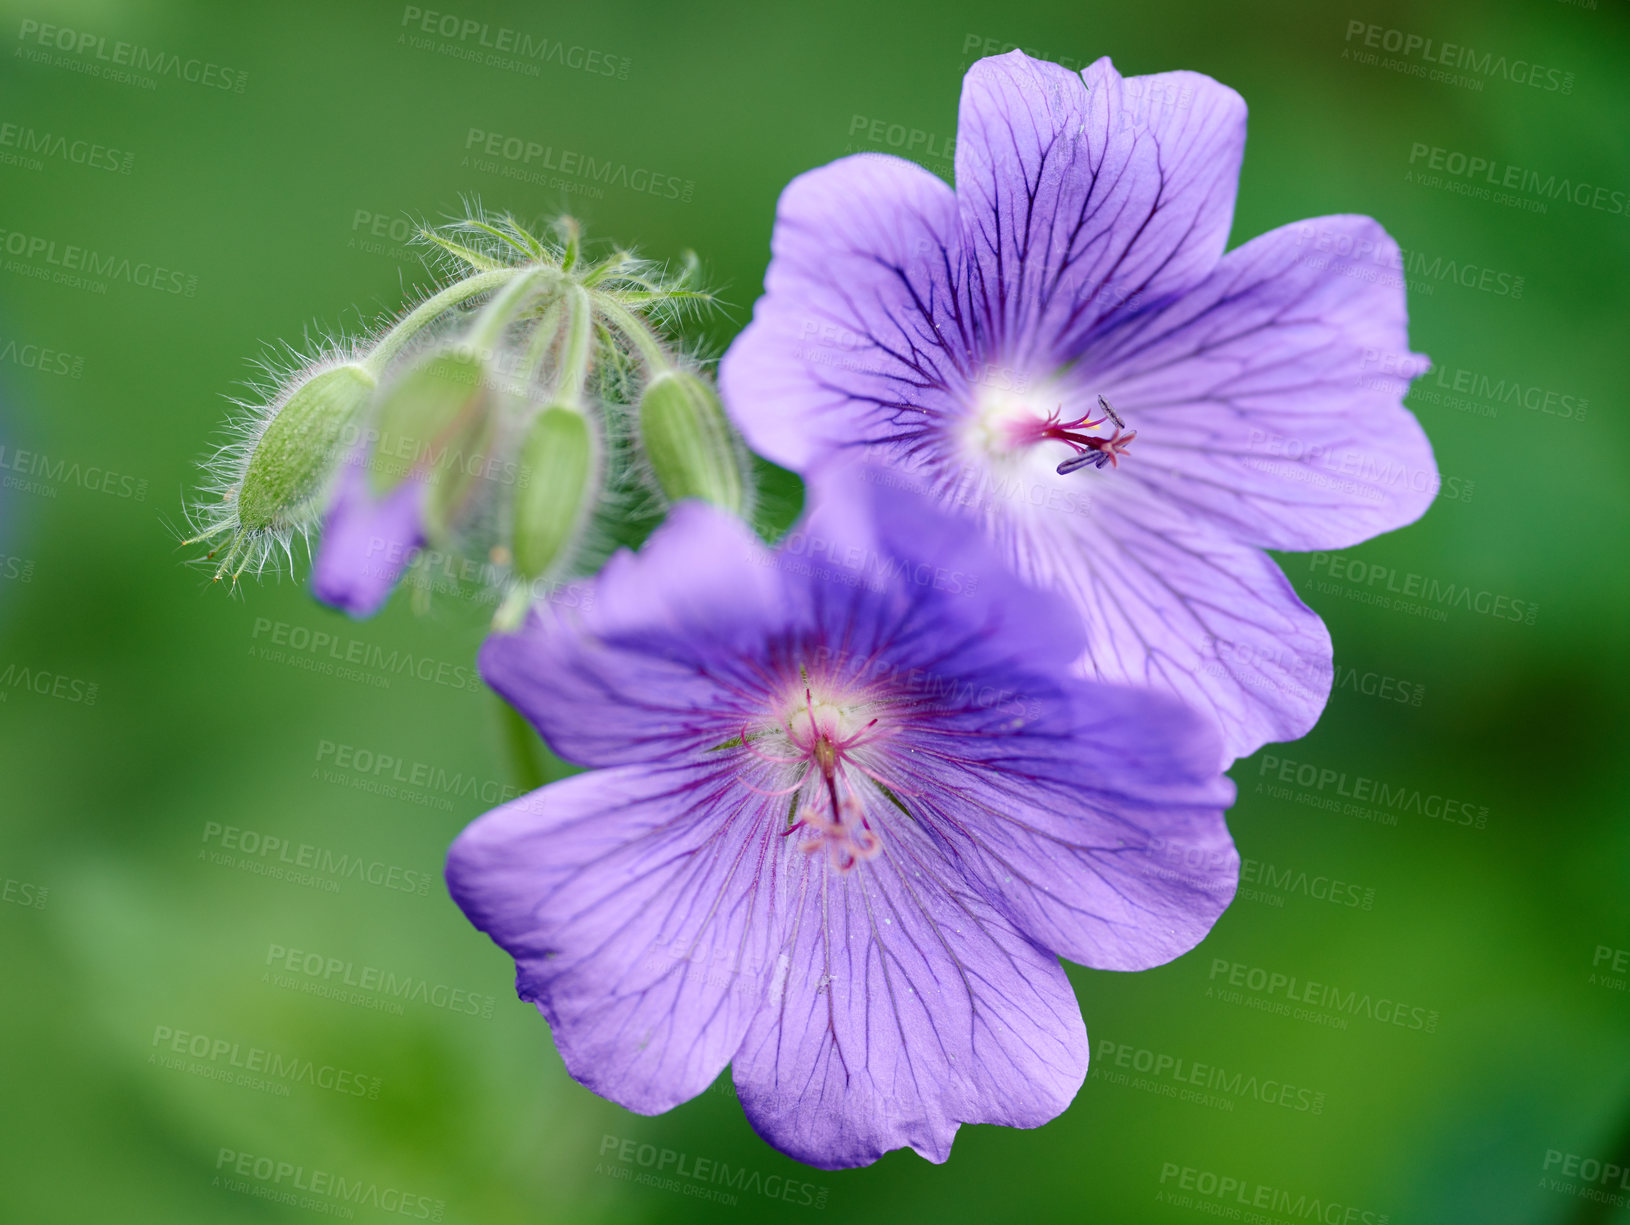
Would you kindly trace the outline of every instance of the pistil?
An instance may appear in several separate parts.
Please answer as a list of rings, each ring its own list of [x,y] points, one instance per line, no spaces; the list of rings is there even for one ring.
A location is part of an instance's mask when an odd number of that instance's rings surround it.
[[[1096,400],[1104,415],[1093,419],[1089,413],[1073,421],[1062,421],[1062,405],[1041,421],[1024,424],[1015,431],[1023,442],[1033,443],[1050,440],[1060,441],[1070,446],[1076,453],[1058,464],[1056,470],[1061,476],[1088,466],[1101,470],[1104,466],[1117,467],[1119,458],[1127,456],[1127,449],[1136,436],[1136,431],[1125,431],[1124,423],[1115,412],[1105,396],[1099,395]],[[1105,437],[1084,433],[1107,423],[1113,423],[1113,435]]]
[[[832,867],[845,873],[862,861],[874,858],[881,850],[881,839],[869,826],[849,775],[849,766],[870,778],[872,773],[852,758],[856,750],[876,737],[877,718],[844,735],[844,711],[824,702],[817,707],[810,687],[805,687],[803,706],[779,725],[794,753],[774,756],[752,745],[745,727],[741,743],[758,758],[769,763],[804,767],[791,786],[764,794],[808,793],[796,809],[797,817],[782,833],[783,838],[804,831],[799,847],[807,855],[824,850]]]

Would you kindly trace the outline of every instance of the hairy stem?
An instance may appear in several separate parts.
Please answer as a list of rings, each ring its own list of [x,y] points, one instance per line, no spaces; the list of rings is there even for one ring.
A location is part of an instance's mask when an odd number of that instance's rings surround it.
[[[381,339],[366,359],[366,367],[377,379],[388,363],[404,345],[426,326],[450,308],[505,284],[528,270],[521,268],[506,268],[477,274],[463,279],[431,296],[394,325]]]

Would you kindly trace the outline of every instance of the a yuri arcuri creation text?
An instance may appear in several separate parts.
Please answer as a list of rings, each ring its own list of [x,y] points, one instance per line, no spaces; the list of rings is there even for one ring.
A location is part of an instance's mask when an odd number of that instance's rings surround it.
[[[404,1002],[418,1003],[459,1014],[492,1018],[495,997],[429,981],[424,978],[317,952],[270,943],[263,962],[269,968],[261,979],[277,986],[402,1015]]]
[[[166,1068],[264,1091],[274,1096],[289,1096],[291,1086],[299,1085],[372,1100],[379,1098],[381,1078],[328,1062],[207,1032],[158,1023],[153,1029],[148,1063]]]
[[[1260,1010],[1345,1030],[1354,1018],[1423,1033],[1436,1033],[1440,1016],[1437,1011],[1389,997],[1219,957],[1212,958],[1206,996]]]
[[[215,1164],[217,1174],[214,1185],[262,1199],[331,1215],[350,1216],[354,1207],[369,1207],[391,1214],[434,1223],[442,1221],[446,1207],[443,1200],[360,1178],[352,1178],[332,1171],[221,1146]]]

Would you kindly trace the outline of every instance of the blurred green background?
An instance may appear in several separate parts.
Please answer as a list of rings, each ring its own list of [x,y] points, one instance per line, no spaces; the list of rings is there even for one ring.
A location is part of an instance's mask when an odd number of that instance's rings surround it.
[[[3,961],[0,1217],[21,1222],[305,1220],[317,1215],[483,1222],[850,1220],[1577,1222],[1628,1219],[1630,1140],[1630,825],[1626,818],[1627,309],[1630,217],[1565,199],[1489,200],[1406,176],[1454,153],[1630,191],[1630,25],[1619,3],[935,3],[495,5],[6,2],[0,34],[0,621],[0,955]],[[447,841],[509,783],[494,699],[467,679],[487,612],[456,597],[353,625],[283,579],[229,598],[184,565],[173,531],[200,457],[262,348],[392,310],[426,275],[398,220],[446,217],[469,195],[530,218],[572,209],[596,235],[667,257],[693,247],[733,307],[704,328],[714,353],[743,325],[763,275],[776,195],[794,174],[853,150],[908,142],[947,177],[961,72],[976,55],[1016,45],[1075,66],[1109,53],[1124,73],[1201,69],[1243,93],[1252,119],[1233,241],[1321,212],[1372,213],[1408,251],[1413,345],[1437,363],[1410,396],[1454,485],[1419,524],[1319,564],[1287,556],[1286,573],[1331,625],[1343,682],[1313,735],[1238,764],[1233,828],[1252,879],[1205,945],[1170,966],[1137,977],[1071,970],[1095,1046],[1094,1071],[1070,1111],[1037,1133],[966,1127],[943,1168],[901,1152],[854,1173],[806,1171],[756,1140],[725,1084],[661,1118],[631,1116],[569,1081],[534,1010],[512,999],[510,961],[461,918],[437,876]],[[303,990],[319,980],[268,965],[293,949],[467,993],[476,1013],[411,1001],[399,1013]],[[526,162],[471,156],[472,128],[674,177],[681,199],[530,172]],[[660,1149],[750,1172],[734,1204],[637,1181]],[[1405,1025],[1333,1009],[1281,1016],[1273,974],[1403,1004]],[[1413,35],[1506,59],[1444,82],[1386,44]],[[562,45],[531,72],[486,63],[465,21]],[[1412,575],[1488,597],[1399,609],[1370,599]],[[318,1185],[286,1203],[278,1162],[365,1185],[361,1203]],[[382,755],[450,781],[402,794],[368,787]],[[330,864],[303,881],[266,874],[269,838]],[[100,73],[123,41],[180,68],[123,79]],[[73,246],[115,258],[100,286],[55,279]],[[1487,813],[1480,828],[1426,816],[1433,795]],[[1404,798],[1344,811],[1360,776]],[[425,34],[420,9],[453,17],[458,35]],[[1523,84],[1516,60],[1556,70]]]

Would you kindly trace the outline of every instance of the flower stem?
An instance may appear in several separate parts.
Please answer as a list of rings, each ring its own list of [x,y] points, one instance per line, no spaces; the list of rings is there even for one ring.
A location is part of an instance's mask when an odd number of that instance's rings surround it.
[[[541,742],[531,725],[509,704],[495,695],[499,708],[499,714],[511,775],[525,792],[531,792],[543,786],[549,781],[549,771],[540,758]]]
[[[537,282],[558,274],[554,268],[543,266],[532,266],[497,293],[481,313],[468,341],[470,347],[483,354],[493,346],[507,326],[512,322]]]
[[[506,268],[476,274],[459,281],[428,298],[391,328],[382,338],[365,360],[365,366],[377,379],[392,357],[423,328],[450,308],[504,284],[526,270],[521,268]]]
[[[674,369],[674,364],[660,338],[650,326],[635,313],[627,309],[607,295],[596,294],[596,307],[610,324],[635,348],[651,377]]]
[[[588,377],[593,337],[592,308],[587,291],[575,287],[570,296],[558,377],[556,381],[556,397],[558,402],[568,402],[580,407],[583,388]]]

